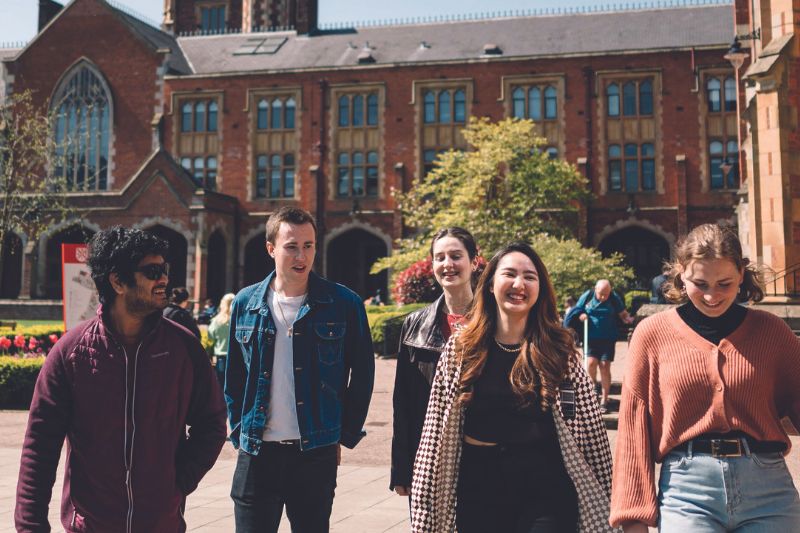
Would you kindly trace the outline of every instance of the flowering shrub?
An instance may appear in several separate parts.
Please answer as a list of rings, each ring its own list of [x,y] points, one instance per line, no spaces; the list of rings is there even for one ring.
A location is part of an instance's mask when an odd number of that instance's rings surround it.
[[[58,341],[59,337],[58,333],[51,333],[47,335],[40,336],[19,334],[0,335],[0,356],[9,355],[28,358],[45,356],[52,346]]]
[[[441,288],[435,280],[433,272],[431,258],[429,257],[423,260],[418,261],[398,274],[392,291],[394,299],[397,303],[403,305],[412,303],[433,302],[442,292]],[[473,286],[477,281],[487,264],[485,259],[479,255],[477,268],[473,275]]]

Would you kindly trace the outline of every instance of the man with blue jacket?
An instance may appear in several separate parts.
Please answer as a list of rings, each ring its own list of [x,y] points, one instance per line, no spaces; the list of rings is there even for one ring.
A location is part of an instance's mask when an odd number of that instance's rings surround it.
[[[275,259],[275,269],[264,281],[241,290],[233,301],[225,389],[232,443],[240,451],[231,489],[237,533],[277,532],[284,505],[294,533],[328,532],[341,445],[352,449],[365,434],[363,430],[374,382],[374,355],[365,309],[358,295],[311,272],[316,250],[316,227],[311,214],[299,208],[283,207],[269,217],[266,227],[268,254]]]

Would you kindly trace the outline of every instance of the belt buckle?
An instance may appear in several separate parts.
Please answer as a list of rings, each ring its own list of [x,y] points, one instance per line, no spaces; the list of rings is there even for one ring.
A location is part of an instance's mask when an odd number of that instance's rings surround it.
[[[741,457],[743,454],[742,450],[741,439],[711,439],[710,443],[711,445],[711,455],[716,458],[737,457]],[[722,453],[722,444],[735,443],[737,448],[736,452],[730,453]]]

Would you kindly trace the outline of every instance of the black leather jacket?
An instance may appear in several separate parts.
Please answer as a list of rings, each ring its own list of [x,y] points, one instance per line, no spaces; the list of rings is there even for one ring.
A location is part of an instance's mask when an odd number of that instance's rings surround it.
[[[405,319],[401,331],[393,398],[394,417],[393,422],[392,455],[390,490],[397,486],[410,487],[414,460],[419,443],[433,380],[439,357],[446,343],[441,327],[444,316],[444,295],[425,308],[409,314]]]

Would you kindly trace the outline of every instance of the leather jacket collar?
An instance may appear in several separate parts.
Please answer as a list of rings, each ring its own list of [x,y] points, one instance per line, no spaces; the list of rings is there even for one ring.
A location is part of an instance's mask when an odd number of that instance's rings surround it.
[[[406,334],[402,341],[406,345],[417,348],[421,348],[441,352],[445,346],[445,341],[441,328],[440,321],[444,313],[444,295],[442,294],[437,300],[428,306],[413,313],[409,317],[409,326]]]

